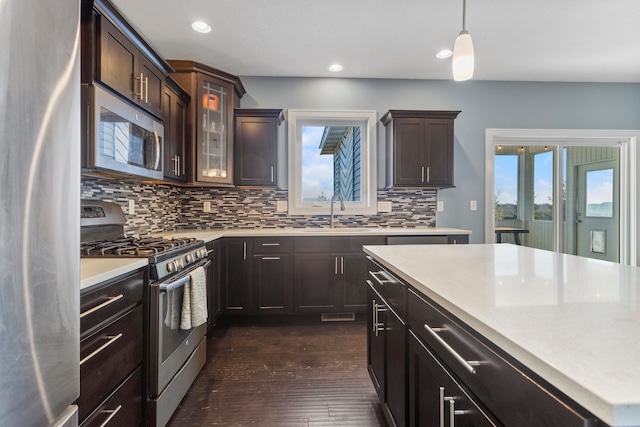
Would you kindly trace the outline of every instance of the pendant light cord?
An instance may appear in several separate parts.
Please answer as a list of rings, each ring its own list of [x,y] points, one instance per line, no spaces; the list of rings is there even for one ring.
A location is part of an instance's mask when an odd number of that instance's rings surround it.
[[[463,0],[463,13],[462,26],[462,30],[465,31],[466,31],[466,0]]]

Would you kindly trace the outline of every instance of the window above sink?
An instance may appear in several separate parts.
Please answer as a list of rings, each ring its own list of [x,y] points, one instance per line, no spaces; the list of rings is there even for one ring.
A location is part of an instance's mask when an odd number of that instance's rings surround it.
[[[376,138],[376,112],[372,110],[353,110],[331,111],[309,110],[287,110],[288,125],[289,187],[289,214],[326,215],[330,214],[330,201],[334,193],[339,193],[343,197],[346,211],[335,210],[338,215],[377,214],[377,209],[375,144]]]

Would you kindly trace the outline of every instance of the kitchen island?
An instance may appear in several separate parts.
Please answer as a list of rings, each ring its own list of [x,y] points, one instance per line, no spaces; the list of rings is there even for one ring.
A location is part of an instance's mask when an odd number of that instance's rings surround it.
[[[433,302],[486,342],[497,348],[610,426],[640,426],[640,420],[640,291],[640,268],[513,245],[484,245],[367,246],[363,249],[378,264],[404,282],[418,294]],[[484,369],[481,361],[477,371]]]

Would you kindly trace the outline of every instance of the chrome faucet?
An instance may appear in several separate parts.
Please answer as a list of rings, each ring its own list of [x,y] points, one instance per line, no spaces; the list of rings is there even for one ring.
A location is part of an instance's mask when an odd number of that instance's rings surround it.
[[[331,209],[330,212],[330,228],[334,228],[334,202],[336,198],[337,197],[341,204],[340,210],[344,211],[345,210],[346,210],[344,203],[343,196],[342,198],[341,194],[336,192],[337,193],[334,193],[330,200]]]

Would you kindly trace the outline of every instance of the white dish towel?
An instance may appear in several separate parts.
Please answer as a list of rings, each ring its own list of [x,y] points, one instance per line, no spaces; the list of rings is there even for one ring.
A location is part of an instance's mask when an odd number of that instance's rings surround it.
[[[184,285],[182,312],[181,319],[180,328],[184,330],[194,328],[206,322],[208,317],[207,306],[206,283],[206,273],[203,267],[199,267],[190,273],[191,281]]]

